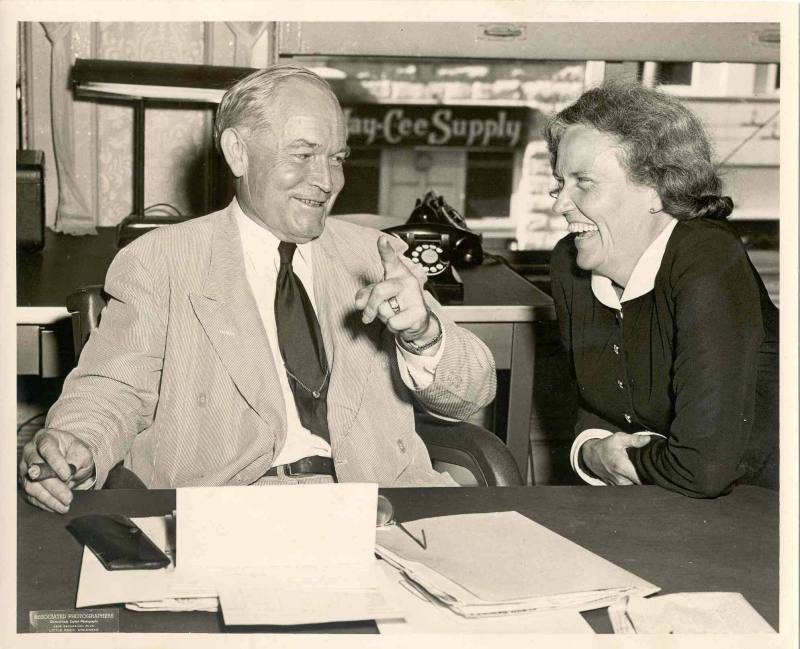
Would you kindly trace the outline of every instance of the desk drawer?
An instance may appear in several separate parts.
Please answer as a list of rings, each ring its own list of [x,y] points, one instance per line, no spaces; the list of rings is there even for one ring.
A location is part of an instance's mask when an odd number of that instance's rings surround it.
[[[17,324],[17,375],[34,375],[43,378],[50,378],[63,377],[72,369],[74,362],[72,349],[71,330],[62,323],[56,323],[46,326],[34,324]]]
[[[17,375],[39,375],[40,356],[39,349],[39,325],[17,325]]]
[[[511,359],[513,332],[513,325],[510,323],[460,323],[460,326],[470,331],[480,338],[487,346],[493,354],[497,369],[510,369],[511,365]]]

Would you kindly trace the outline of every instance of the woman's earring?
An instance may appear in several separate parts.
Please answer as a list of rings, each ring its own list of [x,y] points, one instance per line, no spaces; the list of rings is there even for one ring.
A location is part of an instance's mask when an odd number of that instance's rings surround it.
[[[657,210],[653,208],[650,208],[649,211],[650,214],[655,214],[659,213],[663,211],[663,208]]]

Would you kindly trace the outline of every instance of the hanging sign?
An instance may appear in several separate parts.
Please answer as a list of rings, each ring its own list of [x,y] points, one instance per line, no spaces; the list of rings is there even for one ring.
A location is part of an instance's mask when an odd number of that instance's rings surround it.
[[[527,130],[532,111],[528,107],[415,105],[399,104],[355,104],[342,106],[349,132],[348,143],[350,147],[425,146],[457,147],[476,149],[492,149],[514,148],[527,142]]]

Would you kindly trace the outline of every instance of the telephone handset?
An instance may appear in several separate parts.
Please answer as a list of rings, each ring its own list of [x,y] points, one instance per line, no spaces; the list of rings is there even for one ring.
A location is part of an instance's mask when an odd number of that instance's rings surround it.
[[[483,254],[481,243],[481,235],[467,230],[464,218],[439,195],[433,191],[429,191],[423,199],[417,199],[414,209],[406,224],[386,229],[385,231],[406,241],[408,248],[405,254],[415,263],[424,268],[429,279],[428,284],[432,291],[441,302],[463,302],[463,286],[454,267],[464,267],[482,264]]]

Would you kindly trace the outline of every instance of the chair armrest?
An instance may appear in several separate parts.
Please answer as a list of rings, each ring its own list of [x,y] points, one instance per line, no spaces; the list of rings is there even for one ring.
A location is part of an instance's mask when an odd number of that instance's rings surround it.
[[[79,357],[83,347],[92,331],[96,328],[99,322],[101,312],[106,303],[106,298],[104,294],[102,285],[92,285],[79,289],[66,297],[66,308],[70,312],[72,321],[73,342],[76,362]]]
[[[432,459],[464,467],[472,473],[480,486],[522,486],[523,482],[515,462],[509,450],[495,434],[479,426],[466,422],[451,422],[439,419],[427,413],[416,413],[416,430],[424,442]]]

